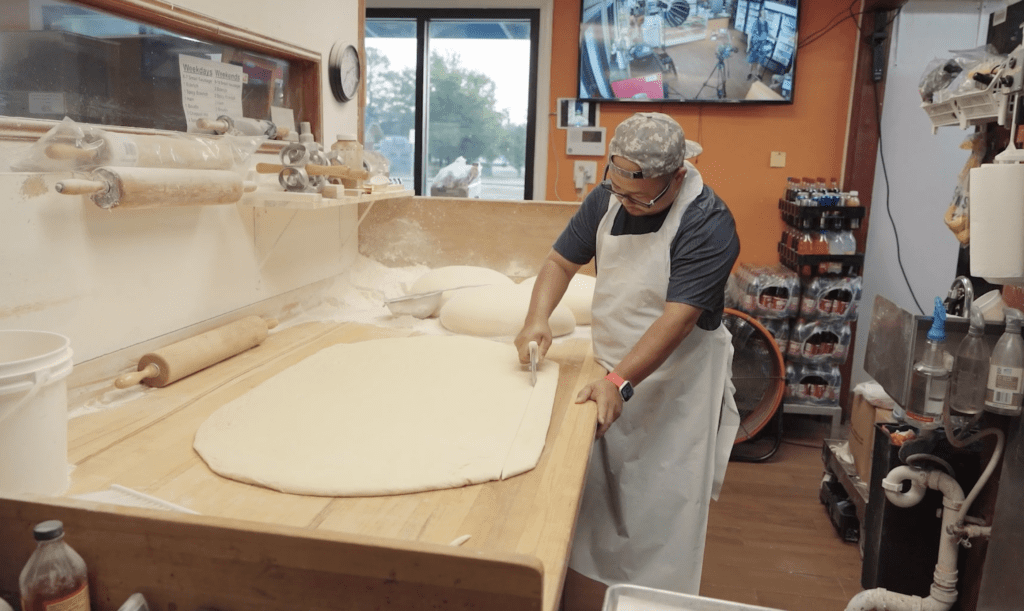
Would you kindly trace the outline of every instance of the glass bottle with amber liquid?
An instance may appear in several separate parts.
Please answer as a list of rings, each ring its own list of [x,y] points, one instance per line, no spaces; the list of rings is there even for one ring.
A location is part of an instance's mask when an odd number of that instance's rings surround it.
[[[64,540],[63,523],[54,519],[37,524],[33,531],[38,546],[22,570],[19,581],[22,611],[91,611],[86,563]]]

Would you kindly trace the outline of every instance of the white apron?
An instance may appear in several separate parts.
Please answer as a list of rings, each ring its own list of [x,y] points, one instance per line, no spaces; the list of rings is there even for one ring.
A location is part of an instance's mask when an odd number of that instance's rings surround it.
[[[739,422],[731,380],[732,349],[730,332],[722,325],[712,332],[695,327],[673,354],[656,371],[635,388],[635,396],[624,405],[621,416],[593,449],[569,564],[575,571],[609,585],[627,583],[697,595],[699,591],[709,500],[718,496]],[[695,167],[687,163],[688,172],[683,186],[660,230],[651,234],[611,236],[612,223],[621,205],[613,196],[597,234],[597,276],[593,306],[592,329],[595,358],[605,368],[612,371],[664,310],[669,279],[671,245],[686,207],[702,192],[703,182]]]

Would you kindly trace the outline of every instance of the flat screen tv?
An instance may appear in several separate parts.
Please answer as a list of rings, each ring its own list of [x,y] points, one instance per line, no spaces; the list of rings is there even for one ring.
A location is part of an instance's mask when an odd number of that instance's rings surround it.
[[[581,0],[578,99],[597,101],[639,101],[721,103],[792,103],[795,72],[799,0]]]

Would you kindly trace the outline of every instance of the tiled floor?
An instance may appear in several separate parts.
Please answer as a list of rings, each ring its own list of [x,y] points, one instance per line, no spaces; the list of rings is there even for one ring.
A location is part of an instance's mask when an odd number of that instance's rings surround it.
[[[861,558],[857,543],[845,543],[835,531],[818,496],[823,473],[821,454],[822,441],[828,432],[828,422],[814,416],[786,416],[784,442],[773,458],[761,463],[730,462],[720,500],[711,504],[701,590],[702,596],[789,611],[842,611],[851,597],[860,591]]]

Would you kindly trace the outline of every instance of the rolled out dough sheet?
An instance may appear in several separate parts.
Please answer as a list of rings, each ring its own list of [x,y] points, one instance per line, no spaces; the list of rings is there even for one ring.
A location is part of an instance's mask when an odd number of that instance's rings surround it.
[[[378,496],[456,487],[507,478],[534,468],[544,446],[558,379],[558,363],[546,360],[539,366],[536,387],[529,384],[529,372],[522,367],[512,344],[465,336],[418,336],[333,345],[295,364],[217,410],[198,429],[193,446],[214,472],[232,479],[289,493],[324,496]]]

